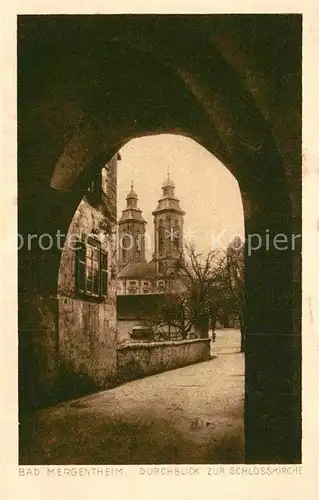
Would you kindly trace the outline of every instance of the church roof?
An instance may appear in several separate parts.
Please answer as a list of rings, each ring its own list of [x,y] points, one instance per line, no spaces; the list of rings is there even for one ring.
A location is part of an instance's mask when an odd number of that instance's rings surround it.
[[[140,209],[129,208],[122,210],[122,213],[121,217],[118,222],[120,224],[129,221],[135,221],[140,222],[144,224],[146,224],[146,220],[142,217],[142,213]]]
[[[185,213],[181,208],[179,204],[179,200],[175,198],[166,197],[162,197],[158,202],[158,204],[155,210],[151,214],[155,215],[161,212],[172,212],[177,213],[183,215],[185,215]]]
[[[140,279],[144,279],[153,278],[157,275],[156,268],[156,263],[152,261],[148,263],[144,262],[139,263],[135,262],[129,263],[119,272],[117,278],[121,279],[125,278]]]

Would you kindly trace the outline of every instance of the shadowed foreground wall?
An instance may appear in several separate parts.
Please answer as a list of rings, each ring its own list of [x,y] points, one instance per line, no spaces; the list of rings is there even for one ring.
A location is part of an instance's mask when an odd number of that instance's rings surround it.
[[[117,352],[118,372],[118,376],[121,381],[126,381],[180,367],[210,359],[210,339],[196,339],[176,342],[146,343],[135,343],[119,347]]]

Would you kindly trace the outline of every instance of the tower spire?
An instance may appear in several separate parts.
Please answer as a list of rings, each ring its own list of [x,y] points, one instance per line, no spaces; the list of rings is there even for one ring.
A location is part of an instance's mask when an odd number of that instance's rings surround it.
[[[134,184],[132,179],[131,183],[130,190],[126,197],[126,206],[118,222],[119,230],[118,256],[119,260],[119,266],[122,267],[128,263],[139,262],[145,262],[145,243],[143,237],[145,233],[145,228],[146,222],[142,216],[141,210],[138,206],[138,198],[137,194],[134,190]]]
[[[154,261],[158,263],[158,270],[164,269],[168,262],[178,259],[183,247],[183,221],[185,213],[180,207],[178,198],[175,195],[175,185],[170,176],[169,168],[167,166],[167,177],[162,185],[162,195],[158,202],[157,208],[152,213],[154,217],[155,250],[153,256]]]

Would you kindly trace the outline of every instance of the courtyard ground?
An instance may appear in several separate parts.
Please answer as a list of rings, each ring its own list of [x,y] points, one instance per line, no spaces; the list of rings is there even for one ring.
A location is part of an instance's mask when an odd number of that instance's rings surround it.
[[[106,391],[56,405],[38,412],[21,421],[20,464],[125,464],[188,463],[240,463],[244,461],[244,425],[243,421],[244,399],[244,356],[240,352],[240,333],[236,330],[219,330],[211,351],[213,358],[208,361],[137,380]]]

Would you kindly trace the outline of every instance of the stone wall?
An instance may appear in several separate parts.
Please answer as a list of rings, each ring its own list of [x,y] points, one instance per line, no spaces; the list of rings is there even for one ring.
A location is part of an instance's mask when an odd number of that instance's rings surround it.
[[[194,339],[196,340],[177,341],[155,343],[132,343],[118,347],[117,354],[118,380],[126,381],[192,364],[198,362],[210,359],[210,339]]]
[[[29,295],[19,296],[19,323],[24,325],[24,330],[19,332],[19,407],[21,411],[40,406],[45,406],[55,401],[56,391],[59,377],[58,332],[58,303],[56,297],[45,297],[41,295]]]
[[[61,384],[66,392],[65,397],[69,396],[73,390],[80,393],[105,388],[112,382],[116,375],[116,312],[111,300],[107,302],[93,303],[68,297],[59,296],[59,350],[62,380]]]
[[[142,322],[136,319],[129,319],[125,318],[117,317],[117,340],[118,344],[123,344],[131,341],[131,334],[134,327],[145,326]],[[167,324],[166,326],[157,327],[154,339],[155,341],[172,340],[182,340],[183,338],[180,332],[177,327],[172,326],[169,328]],[[189,339],[193,339],[198,338],[198,333],[194,330],[190,331],[186,338]]]
[[[88,196],[83,199],[77,209],[70,226],[68,235],[92,235],[101,242],[101,249],[108,252],[108,289],[106,297],[95,298],[78,295],[76,287],[76,252],[72,246],[66,245],[63,250],[61,259],[58,284],[59,322],[59,344],[58,348],[60,364],[60,384],[61,398],[79,395],[83,393],[105,388],[115,379],[116,375],[116,281],[115,276],[116,254],[116,242],[114,237],[116,224],[116,160],[114,157],[108,165],[108,180],[106,193],[102,193],[101,199],[92,199]]]

